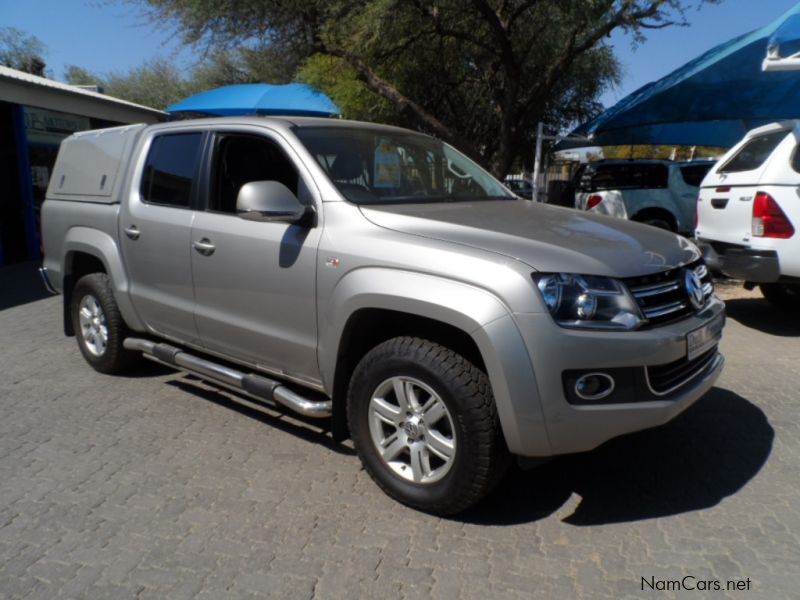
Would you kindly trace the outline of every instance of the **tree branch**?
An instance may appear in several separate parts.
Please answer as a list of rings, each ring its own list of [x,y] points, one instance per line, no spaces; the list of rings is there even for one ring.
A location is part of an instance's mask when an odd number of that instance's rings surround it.
[[[445,27],[437,11],[425,5],[419,0],[411,0],[414,7],[424,16],[430,19],[435,29],[436,33],[443,37],[447,37],[467,42],[486,51],[491,54],[498,55],[497,48],[487,43],[479,37],[466,32],[460,31]]]
[[[551,88],[578,57],[596,45],[601,39],[609,34],[618,27],[633,23],[641,24],[645,19],[658,15],[661,8],[668,0],[655,0],[646,8],[631,11],[637,6],[635,0],[626,0],[616,13],[609,19],[588,34],[578,43],[577,39],[581,26],[574,28],[567,43],[559,56],[550,67],[543,78],[539,80],[536,88],[546,90]],[[664,21],[665,25],[674,24],[670,21]]]
[[[365,84],[369,89],[385,98],[395,106],[399,113],[410,115],[439,137],[456,145],[463,151],[476,157],[478,153],[474,147],[459,136],[450,128],[418,104],[403,94],[393,86],[378,75],[360,58],[352,53],[336,47],[326,47],[326,53],[344,60],[357,72],[357,78]]]
[[[498,13],[484,0],[472,0],[472,3],[489,26],[493,33],[495,40],[499,46],[501,59],[512,74],[518,73],[518,66],[511,41],[507,29]]]

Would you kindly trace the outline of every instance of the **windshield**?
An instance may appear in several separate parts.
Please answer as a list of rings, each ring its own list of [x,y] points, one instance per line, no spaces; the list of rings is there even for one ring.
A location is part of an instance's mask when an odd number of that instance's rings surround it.
[[[421,203],[504,199],[516,199],[505,187],[475,163],[451,147],[433,138],[410,132],[350,127],[302,127],[294,130],[297,136],[320,165],[343,196],[353,203],[364,205],[399,203]]]

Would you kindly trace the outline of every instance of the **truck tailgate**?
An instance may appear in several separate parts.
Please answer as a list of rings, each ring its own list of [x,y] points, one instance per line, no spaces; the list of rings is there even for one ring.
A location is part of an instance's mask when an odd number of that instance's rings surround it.
[[[753,200],[756,192],[756,186],[720,186],[701,188],[697,204],[698,218],[696,233],[698,238],[742,245],[749,243],[751,235],[752,215]]]

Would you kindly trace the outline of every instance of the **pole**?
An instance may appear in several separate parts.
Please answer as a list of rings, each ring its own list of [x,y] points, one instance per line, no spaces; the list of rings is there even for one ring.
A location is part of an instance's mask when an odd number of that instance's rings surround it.
[[[541,167],[543,130],[544,126],[542,122],[539,122],[537,128],[537,132],[535,156],[532,180],[532,200],[539,202],[539,179]]]
[[[24,116],[24,109],[22,105],[13,105],[12,110],[18,173],[20,180],[20,188],[24,209],[24,220],[27,250],[27,259],[41,259],[39,234],[35,216],[36,212],[28,145]]]

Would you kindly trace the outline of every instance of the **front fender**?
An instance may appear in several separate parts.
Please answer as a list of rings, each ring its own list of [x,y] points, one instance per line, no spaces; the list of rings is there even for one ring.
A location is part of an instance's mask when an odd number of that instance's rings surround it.
[[[538,389],[530,358],[523,339],[509,310],[498,298],[486,290],[467,284],[425,274],[385,268],[361,268],[346,274],[335,286],[320,320],[319,362],[325,389],[333,389],[339,345],[346,324],[353,313],[363,309],[382,309],[406,313],[432,319],[460,329],[474,340],[482,356],[492,388],[506,442],[511,452],[541,455],[550,454]]]
[[[69,229],[65,235],[61,254],[62,258],[61,273],[68,274],[70,266],[67,262],[72,253],[79,252],[93,256],[102,262],[110,279],[115,299],[125,322],[132,329],[139,331],[145,331],[144,326],[130,301],[129,290],[129,281],[122,260],[119,247],[114,239],[108,234],[97,229],[78,226]],[[64,290],[66,302],[69,296],[68,290]]]

